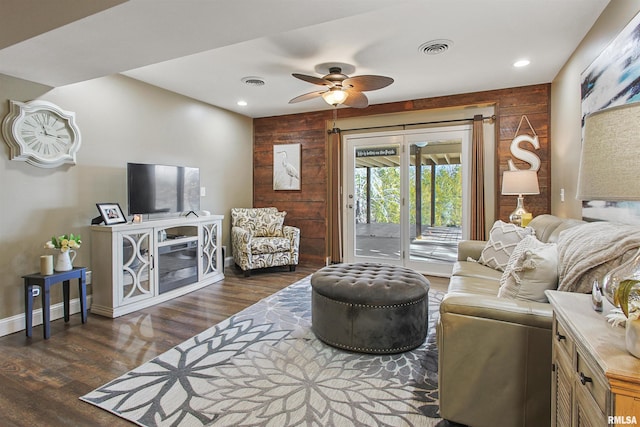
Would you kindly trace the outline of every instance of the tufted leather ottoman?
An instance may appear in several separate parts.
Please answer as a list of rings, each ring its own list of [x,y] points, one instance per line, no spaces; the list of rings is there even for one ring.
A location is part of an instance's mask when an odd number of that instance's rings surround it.
[[[407,351],[421,345],[426,338],[428,321],[428,298],[429,282],[424,276],[408,268],[384,264],[366,263],[329,265],[314,273],[311,278],[312,294],[312,329],[318,338],[329,345],[348,350],[366,353],[397,353]]]

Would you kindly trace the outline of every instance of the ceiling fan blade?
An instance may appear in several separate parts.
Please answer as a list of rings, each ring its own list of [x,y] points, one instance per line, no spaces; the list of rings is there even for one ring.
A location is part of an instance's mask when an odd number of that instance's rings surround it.
[[[298,96],[294,98],[289,101],[289,104],[296,103],[312,99],[318,97],[323,96],[321,95],[327,91],[316,91],[314,92],[308,93]]]
[[[332,86],[331,82],[324,79],[313,76],[306,75],[297,73],[293,73],[292,76],[307,82],[318,85],[328,86]]]
[[[368,91],[380,89],[385,87],[393,83],[394,81],[392,78],[384,76],[374,75],[362,75],[345,79],[342,83],[343,87],[348,87],[350,86],[354,89],[358,91]]]
[[[352,90],[347,90],[348,95],[346,100],[342,104],[355,108],[366,108],[368,105],[368,98],[362,93],[358,91]]]

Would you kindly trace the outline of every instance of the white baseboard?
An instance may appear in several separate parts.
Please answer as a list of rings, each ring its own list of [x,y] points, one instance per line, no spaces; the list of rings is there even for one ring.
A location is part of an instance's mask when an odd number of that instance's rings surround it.
[[[8,318],[0,319],[0,337],[24,330],[26,329],[25,314],[23,313]],[[62,302],[50,306],[50,311],[51,315],[50,319],[53,321],[64,317],[64,306]],[[43,321],[42,309],[40,308],[33,311],[33,326],[41,325]],[[70,300],[70,314],[75,314],[80,313],[80,302],[78,298]],[[91,305],[91,296],[87,296],[87,310]]]

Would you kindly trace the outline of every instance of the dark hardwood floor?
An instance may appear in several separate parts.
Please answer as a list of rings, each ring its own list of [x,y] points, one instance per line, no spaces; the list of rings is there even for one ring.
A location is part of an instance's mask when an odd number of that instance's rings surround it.
[[[89,314],[87,325],[82,324],[79,314],[73,315],[68,324],[61,319],[51,322],[51,339],[43,340],[41,325],[34,327],[32,338],[26,338],[24,331],[0,338],[0,426],[130,426],[131,424],[114,415],[79,400],[81,396],[136,367],[234,314],[317,270],[322,266],[299,265],[294,273],[284,269],[271,269],[255,272],[247,279],[236,268],[226,268],[224,280],[170,301],[115,319]],[[430,278],[433,288],[447,287],[445,279]]]

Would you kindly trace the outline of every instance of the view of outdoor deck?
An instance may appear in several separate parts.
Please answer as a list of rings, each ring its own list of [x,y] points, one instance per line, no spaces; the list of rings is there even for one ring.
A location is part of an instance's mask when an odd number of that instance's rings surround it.
[[[433,263],[452,263],[456,260],[458,243],[462,237],[462,185],[461,140],[436,140],[427,142],[420,142],[409,145],[409,166],[404,179],[401,164],[401,151],[399,146],[369,147],[356,149],[355,186],[355,241],[354,248],[356,257],[371,257],[380,259],[399,260],[403,250],[408,252],[408,258],[412,261],[421,261]],[[407,202],[408,212],[402,213],[405,197],[401,193],[401,179],[408,180]],[[408,230],[409,244],[403,248],[401,240],[403,221]]]
[[[421,236],[416,239],[413,232],[411,239],[409,257],[414,260],[419,260],[431,262],[442,262],[453,263],[457,256],[457,246],[462,234],[460,227],[454,227],[437,226],[435,227],[425,227]],[[356,256],[395,259],[399,259],[401,251],[400,236],[400,224],[357,224],[356,229],[357,235]]]

